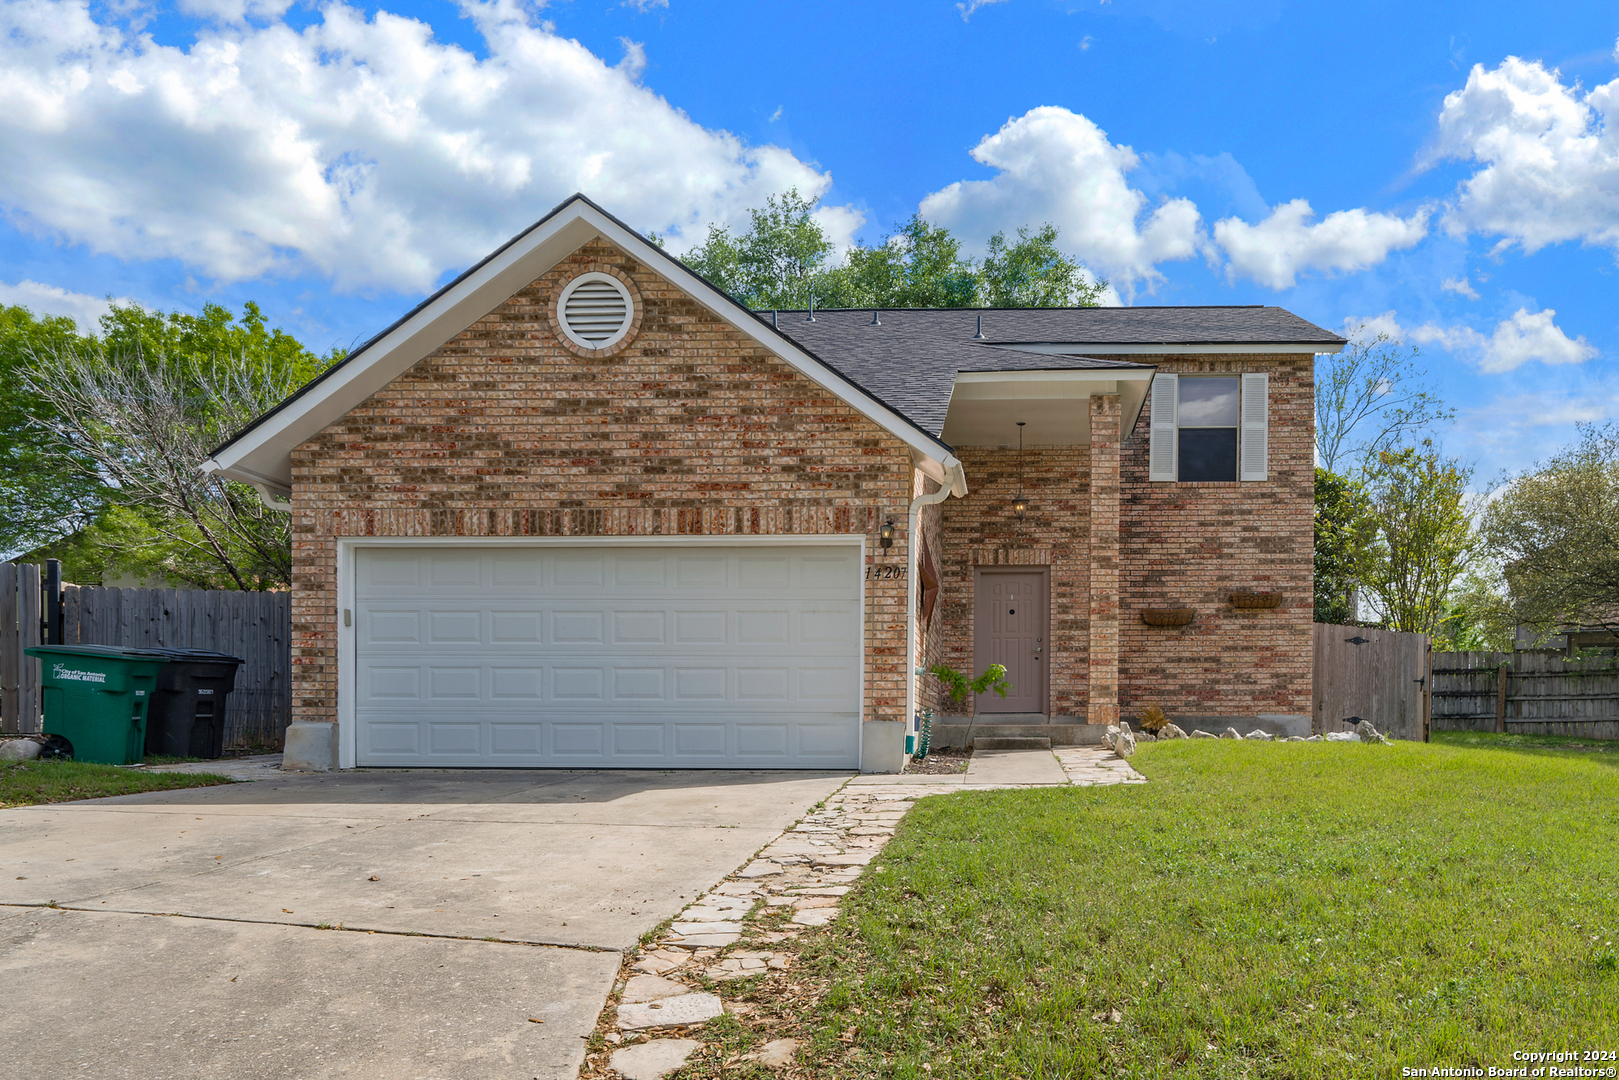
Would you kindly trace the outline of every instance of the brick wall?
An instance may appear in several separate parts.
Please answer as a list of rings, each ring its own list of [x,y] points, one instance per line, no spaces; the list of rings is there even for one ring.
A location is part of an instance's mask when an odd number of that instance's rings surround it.
[[[891,550],[878,550],[875,530],[890,517],[903,527],[913,478],[908,448],[618,249],[599,241],[583,248],[293,453],[294,720],[336,720],[336,539],[372,536],[643,536],[867,533],[873,563],[904,566],[907,539],[902,527]],[[597,356],[553,332],[556,297],[568,280],[587,269],[613,273],[638,294],[638,323],[624,343]],[[867,581],[867,719],[903,716],[905,583],[899,576]]]
[[[1259,483],[1155,483],[1147,481],[1150,400],[1125,444],[1121,464],[1121,546],[1124,553],[1121,598],[1121,709],[1125,716],[1137,715],[1148,704],[1158,704],[1170,715],[1251,716],[1260,713],[1307,715],[1311,712],[1313,581],[1313,356],[1235,355],[1200,359],[1152,358],[1161,371],[1214,374],[1269,372],[1268,480]],[[1148,627],[1141,622],[1140,609],[1193,607],[1197,617],[1185,628]],[[1283,606],[1270,610],[1232,609],[1228,594],[1241,590],[1282,592]]]
[[[942,503],[940,519],[943,539],[942,586],[939,609],[942,621],[937,657],[973,678],[986,666],[973,658],[974,567],[981,565],[1047,566],[1051,624],[1048,679],[1048,711],[1057,715],[1085,715],[1088,683],[1087,649],[1089,589],[1088,548],[1090,494],[1088,447],[1026,447],[1023,456],[1023,487],[1031,505],[1021,522],[1009,507],[1019,489],[1018,450],[964,446],[956,451],[966,471],[969,495]],[[971,712],[971,695],[965,706],[941,701],[944,713]]]

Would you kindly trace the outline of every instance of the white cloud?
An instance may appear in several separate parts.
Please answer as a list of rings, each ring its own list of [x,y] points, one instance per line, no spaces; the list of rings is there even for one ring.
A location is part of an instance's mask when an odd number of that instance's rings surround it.
[[[810,196],[825,194],[831,177],[778,146],[750,146],[727,132],[705,129],[637,82],[637,49],[617,68],[530,18],[513,0],[464,0],[462,9],[486,41],[486,59],[436,40],[429,25],[332,2],[302,31],[281,23],[203,30],[188,49],[165,46],[95,21],[83,0],[11,0],[0,6],[0,201],[21,227],[121,258],[174,258],[218,281],[314,270],[345,290],[426,290],[448,270],[468,265],[578,189],[637,226],[667,234],[675,251],[702,237],[708,223],[745,224],[745,209],[790,186]],[[823,212],[848,234],[857,212],[828,208]]]
[[[1431,322],[1408,328],[1399,323],[1394,311],[1345,321],[1345,335],[1366,339],[1383,332],[1393,339],[1424,345],[1436,344],[1450,352],[1472,356],[1483,373],[1496,374],[1512,371],[1533,360],[1548,365],[1579,364],[1596,357],[1599,351],[1582,336],[1571,338],[1554,323],[1555,308],[1532,312],[1521,306],[1510,318],[1500,321],[1489,336],[1465,325],[1441,326]]]
[[[1314,213],[1306,199],[1296,199],[1277,207],[1259,224],[1250,224],[1235,217],[1223,219],[1213,226],[1214,237],[1229,257],[1228,278],[1246,276],[1273,289],[1292,288],[1300,271],[1350,272],[1366,269],[1383,261],[1391,251],[1412,247],[1426,235],[1429,210],[1421,209],[1407,219],[1360,209],[1333,212],[1318,223],[1312,223]]]
[[[1457,278],[1447,278],[1442,280],[1441,285],[1442,290],[1453,292],[1473,300],[1480,300],[1480,295],[1467,277]]]
[[[234,24],[250,20],[266,20],[280,18],[291,6],[292,0],[179,0],[179,11],[199,18]]]
[[[1619,78],[1582,95],[1578,84],[1564,85],[1557,70],[1511,56],[1492,70],[1475,64],[1464,87],[1446,97],[1440,113],[1435,157],[1474,160],[1483,166],[1460,185],[1456,204],[1443,220],[1448,232],[1459,237],[1471,232],[1501,236],[1530,253],[1550,244],[1571,240],[1619,248]]]
[[[1006,0],[966,0],[956,4],[956,8],[961,14],[964,22],[968,21],[972,15],[981,8],[1004,2]]]
[[[1128,184],[1124,176],[1140,162],[1130,147],[1111,144],[1105,133],[1087,118],[1060,107],[1042,106],[1010,120],[996,133],[983,138],[971,153],[974,159],[998,172],[991,180],[956,182],[922,199],[922,215],[961,234],[969,243],[981,244],[991,233],[1049,221],[1060,229],[1059,246],[1112,280],[1128,295],[1140,283],[1161,279],[1156,263],[1192,257],[1207,246],[1200,214],[1190,199],[1168,199],[1147,212],[1148,197]]]
[[[113,302],[122,306],[136,304],[132,299],[125,298],[110,302],[105,298],[97,297],[30,280],[24,280],[14,284],[0,283],[0,305],[25,307],[37,315],[51,315],[72,317],[84,333],[97,330],[99,318],[108,311]]]
[[[668,9],[670,0],[622,0],[621,6],[630,7],[643,14],[655,8],[661,8]]]

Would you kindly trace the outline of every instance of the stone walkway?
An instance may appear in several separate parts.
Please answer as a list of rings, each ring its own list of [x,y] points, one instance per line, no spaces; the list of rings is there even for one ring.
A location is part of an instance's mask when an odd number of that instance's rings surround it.
[[[974,755],[966,773],[945,775],[860,776],[853,779],[726,880],[684,910],[663,937],[639,950],[616,988],[622,992],[606,1038],[611,1047],[606,1064],[626,1080],[659,1080],[678,1069],[701,1045],[690,1030],[728,1011],[722,997],[703,988],[702,977],[720,983],[786,971],[792,956],[779,947],[807,928],[827,925],[837,917],[839,901],[894,834],[899,822],[919,798],[958,791],[1146,782],[1123,760],[1098,746],[1044,751],[993,751]],[[774,1068],[791,1063],[797,1041],[784,1039],[767,1043],[751,1058]]]

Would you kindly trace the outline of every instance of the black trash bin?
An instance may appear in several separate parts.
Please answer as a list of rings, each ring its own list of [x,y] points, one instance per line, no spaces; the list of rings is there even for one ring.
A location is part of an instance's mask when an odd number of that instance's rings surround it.
[[[169,661],[161,667],[148,710],[145,747],[145,753],[178,757],[218,758],[222,755],[227,698],[233,689],[237,669],[243,661],[232,655],[205,650],[163,648],[150,651],[163,655]]]

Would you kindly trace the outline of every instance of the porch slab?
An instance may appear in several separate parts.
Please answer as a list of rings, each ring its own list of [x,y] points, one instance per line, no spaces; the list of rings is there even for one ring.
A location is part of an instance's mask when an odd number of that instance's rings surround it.
[[[1070,782],[1067,774],[1054,754],[1048,750],[1005,750],[1001,751],[976,751],[970,760],[965,777],[965,786],[985,785],[1006,786],[1016,785],[1063,786]]]

